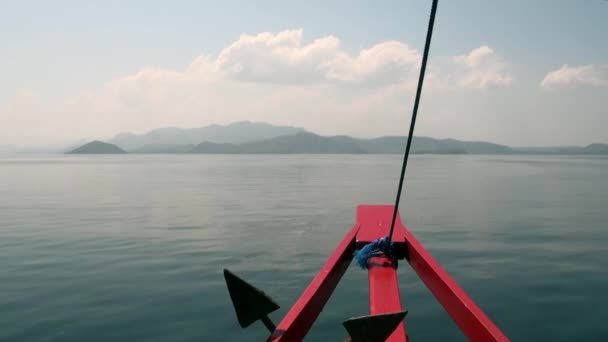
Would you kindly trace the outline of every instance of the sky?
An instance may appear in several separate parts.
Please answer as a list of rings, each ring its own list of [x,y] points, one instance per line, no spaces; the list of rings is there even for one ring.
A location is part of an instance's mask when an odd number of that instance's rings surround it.
[[[142,133],[158,127],[196,127],[246,120],[301,127],[325,135],[345,134],[361,137],[407,134],[430,9],[430,1],[414,0],[388,1],[124,1],[0,1],[0,145],[22,145],[61,144],[82,139],[106,139],[120,132]],[[595,142],[608,143],[608,0],[498,1],[442,0],[439,4],[416,130],[419,136],[489,141],[516,146],[584,145]]]

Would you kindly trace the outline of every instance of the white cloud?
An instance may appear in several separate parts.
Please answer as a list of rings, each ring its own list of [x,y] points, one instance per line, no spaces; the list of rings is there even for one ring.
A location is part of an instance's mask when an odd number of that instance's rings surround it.
[[[460,56],[455,57],[456,60],[461,62],[471,67],[479,66],[481,64],[486,60],[494,55],[494,50],[485,45],[478,48],[472,50],[468,55]]]
[[[457,84],[461,86],[473,88],[483,89],[492,87],[507,86],[512,83],[512,76],[506,71],[507,65],[490,47],[484,45],[475,49],[468,54],[454,57],[454,62],[462,68],[457,74]]]
[[[553,89],[573,85],[608,86],[608,65],[591,65],[571,66],[564,64],[559,69],[549,72],[544,78],[541,83],[541,87],[545,89]]]
[[[351,54],[341,47],[340,40],[332,35],[304,42],[302,30],[288,30],[277,33],[262,33],[255,35],[243,35],[220,51],[216,56],[200,55],[182,70],[147,66],[134,73],[109,81],[97,89],[82,91],[49,110],[45,104],[29,109],[26,120],[23,105],[0,108],[3,120],[6,110],[14,125],[0,125],[0,136],[19,131],[32,133],[32,126],[23,122],[46,122],[36,133],[43,131],[50,135],[73,138],[104,138],[122,131],[141,132],[164,126],[193,127],[216,123],[223,124],[239,120],[249,120],[301,126],[322,133],[356,133],[362,135],[373,135],[403,133],[395,124],[406,125],[416,84],[421,56],[419,51],[402,42],[385,41]],[[482,46],[463,56],[431,58],[425,82],[425,91],[443,91],[461,88],[483,88],[509,85],[512,79],[506,72],[506,65],[488,46]]]
[[[219,69],[229,78],[245,81],[279,83],[312,83],[325,82],[359,84],[388,84],[398,82],[415,70],[420,57],[418,51],[401,42],[391,41],[380,43],[368,49],[363,50],[356,56],[350,56],[341,49],[339,38],[328,36],[317,39],[308,44],[303,44],[303,30],[284,31],[276,34],[266,32],[255,35],[243,35],[220,53],[216,62]]]

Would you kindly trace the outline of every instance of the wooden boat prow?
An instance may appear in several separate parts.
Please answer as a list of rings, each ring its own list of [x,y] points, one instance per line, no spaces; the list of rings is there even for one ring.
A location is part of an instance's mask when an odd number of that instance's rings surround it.
[[[394,208],[392,205],[359,205],[357,209],[356,222],[343,238],[305,290],[272,332],[266,341],[302,341],[323,309],[352,260],[356,249],[388,235]],[[397,217],[396,226],[393,233],[393,241],[396,253],[400,258],[406,260],[419,277],[470,341],[510,341],[503,333],[442,267],[406,227],[401,223],[401,218]],[[405,313],[401,304],[397,273],[397,263],[394,257],[381,255],[370,257],[368,270],[369,302],[369,317]],[[405,321],[400,321],[386,340],[390,342],[404,342],[409,341]],[[362,336],[351,336],[352,341],[371,341]],[[370,324],[371,320],[359,319],[360,324]],[[378,330],[390,325],[378,325]]]

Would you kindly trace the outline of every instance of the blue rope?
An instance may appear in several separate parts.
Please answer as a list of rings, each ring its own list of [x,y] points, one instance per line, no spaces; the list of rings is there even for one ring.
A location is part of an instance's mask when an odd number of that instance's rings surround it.
[[[389,239],[387,235],[386,237],[380,238],[366,245],[360,249],[355,251],[354,256],[357,263],[361,268],[366,269],[369,267],[369,258],[376,256],[381,256],[383,255],[391,258],[396,268],[397,259],[395,256],[393,243]]]

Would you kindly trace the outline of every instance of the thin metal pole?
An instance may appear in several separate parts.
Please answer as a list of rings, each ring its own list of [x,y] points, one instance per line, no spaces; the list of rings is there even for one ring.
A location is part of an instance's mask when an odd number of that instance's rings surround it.
[[[391,225],[388,237],[389,244],[392,239],[395,223],[404,182],[404,178],[411,146],[421,94],[428,57],[435,18],[437,8],[438,0],[433,0],[427,33],[425,45],[417,89],[410,125],[406,148],[404,154],[398,189],[395,202]]]

